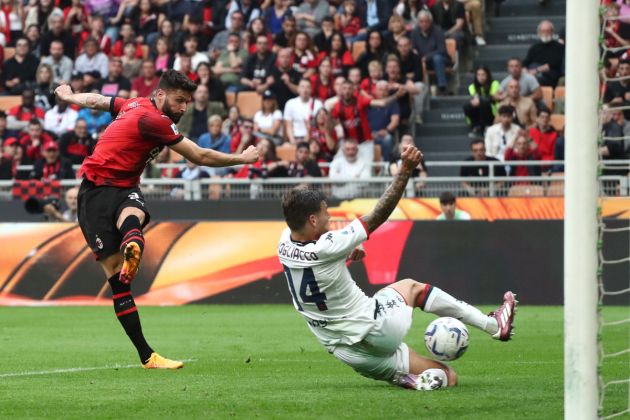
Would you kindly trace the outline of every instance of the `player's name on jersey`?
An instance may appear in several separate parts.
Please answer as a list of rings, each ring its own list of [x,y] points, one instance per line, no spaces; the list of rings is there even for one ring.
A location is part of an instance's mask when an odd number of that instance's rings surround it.
[[[278,255],[288,258],[294,259],[298,259],[302,261],[315,261],[319,260],[317,253],[313,252],[308,252],[303,250],[298,247],[291,244],[285,242],[280,244],[278,250]]]

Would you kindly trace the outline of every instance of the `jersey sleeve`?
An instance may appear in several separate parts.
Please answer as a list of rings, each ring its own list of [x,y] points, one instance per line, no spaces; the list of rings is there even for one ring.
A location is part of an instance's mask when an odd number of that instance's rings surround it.
[[[369,98],[361,94],[358,97],[358,106],[361,110],[365,110],[366,109],[370,106],[371,100],[371,98]]]
[[[126,102],[127,100],[123,98],[117,97],[112,97],[110,103],[109,111],[113,119],[114,118],[118,115],[118,114]]]
[[[139,118],[138,123],[139,130],[142,134],[144,138],[168,146],[172,146],[180,142],[184,138],[179,132],[177,126],[167,117],[154,113],[146,113]]]
[[[357,247],[363,242],[368,239],[369,235],[367,227],[360,218],[353,221],[342,229],[328,232],[320,237],[318,244],[319,249],[318,253],[320,260],[334,260],[342,258],[347,258],[351,251]]]

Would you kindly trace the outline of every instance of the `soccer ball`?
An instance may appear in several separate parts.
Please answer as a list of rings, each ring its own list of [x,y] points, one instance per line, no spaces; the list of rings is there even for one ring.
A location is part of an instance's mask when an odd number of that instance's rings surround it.
[[[450,361],[455,360],[462,356],[468,347],[469,343],[469,333],[465,325],[457,319],[449,317],[442,317],[436,319],[430,323],[425,332],[424,338],[425,344],[429,352],[439,360],[444,361]]]

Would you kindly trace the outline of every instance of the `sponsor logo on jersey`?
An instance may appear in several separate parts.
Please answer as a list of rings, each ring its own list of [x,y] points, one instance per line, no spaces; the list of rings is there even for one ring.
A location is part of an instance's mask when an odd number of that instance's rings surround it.
[[[171,123],[171,128],[173,132],[175,135],[179,135],[179,131],[175,123],[173,123],[172,125]]]
[[[333,242],[333,235],[332,233],[328,233],[325,238],[325,240],[327,240],[331,242],[332,244]]]
[[[316,261],[319,259],[318,255],[314,252],[307,252],[301,249],[286,243],[282,243],[279,245],[278,252],[279,256],[282,256],[293,259],[298,259],[302,261]]]

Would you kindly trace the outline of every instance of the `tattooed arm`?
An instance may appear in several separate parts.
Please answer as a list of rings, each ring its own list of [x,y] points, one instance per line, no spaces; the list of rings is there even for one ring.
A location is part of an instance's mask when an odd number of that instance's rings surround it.
[[[76,105],[82,108],[86,108],[95,109],[103,111],[109,111],[111,102],[113,98],[104,96],[96,93],[79,93],[73,94],[70,85],[61,85],[55,89],[55,95],[61,100],[73,105]]]
[[[367,227],[370,233],[374,232],[378,227],[386,221],[396,207],[407,185],[409,179],[413,171],[418,165],[422,157],[422,153],[414,146],[409,146],[403,152],[401,156],[402,163],[400,171],[396,176],[391,184],[381,197],[373,210],[368,214],[361,218]]]

